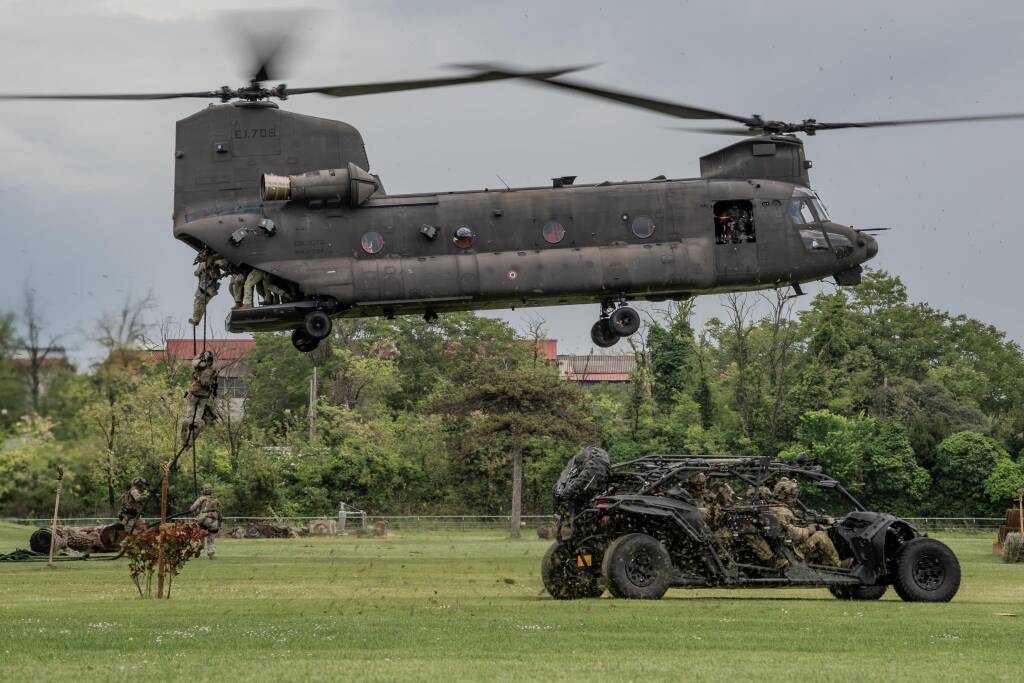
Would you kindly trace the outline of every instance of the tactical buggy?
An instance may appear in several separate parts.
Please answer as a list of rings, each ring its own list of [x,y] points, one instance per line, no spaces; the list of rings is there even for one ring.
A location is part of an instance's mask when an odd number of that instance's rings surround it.
[[[823,586],[840,600],[877,600],[892,586],[904,601],[941,602],[952,600],[960,584],[960,563],[945,544],[920,533],[909,522],[889,514],[869,511],[837,481],[804,457],[789,462],[757,457],[652,455],[611,466],[603,450],[588,446],[568,463],[554,490],[559,513],[555,540],[542,561],[542,579],[549,594],[556,599],[597,598],[607,589],[615,597],[631,599],[660,599],[670,587],[702,588]],[[771,510],[780,503],[772,499],[770,487],[784,477],[799,482],[801,493],[794,511],[799,524],[826,533],[841,560],[838,566],[819,563],[798,547]],[[811,510],[811,506],[828,510],[834,517]]]

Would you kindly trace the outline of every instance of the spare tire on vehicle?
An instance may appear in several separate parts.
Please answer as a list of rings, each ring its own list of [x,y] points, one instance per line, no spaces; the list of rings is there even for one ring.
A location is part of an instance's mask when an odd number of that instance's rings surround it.
[[[961,577],[961,568],[955,555],[948,546],[932,538],[921,537],[912,539],[901,546],[896,556],[896,567],[893,585],[902,600],[916,602],[949,602],[958,591]]]
[[[878,600],[884,595],[887,590],[887,585],[867,585],[863,586],[851,585],[832,585],[827,588],[833,596],[840,600],[853,600],[857,601]]]
[[[611,471],[610,460],[607,451],[592,445],[583,448],[567,463],[554,487],[554,495],[556,503],[561,504],[584,503],[604,491],[607,486]]]
[[[600,582],[600,578],[593,567],[580,566],[579,555],[565,543],[559,541],[552,544],[546,552],[541,565],[542,581],[549,595],[558,600],[569,600],[585,598],[600,598],[604,590]]]

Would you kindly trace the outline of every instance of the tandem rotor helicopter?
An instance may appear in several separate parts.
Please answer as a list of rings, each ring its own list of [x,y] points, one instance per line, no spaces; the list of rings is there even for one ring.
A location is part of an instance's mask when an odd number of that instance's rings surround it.
[[[641,318],[628,302],[686,299],[701,294],[790,287],[799,295],[802,283],[833,277],[840,286],[860,284],[862,264],[876,255],[879,246],[870,233],[834,222],[810,183],[803,143],[796,135],[837,129],[1019,119],[1024,113],[942,118],[830,123],[809,119],[796,123],[726,113],[592,86],[563,78],[573,68],[524,71],[494,65],[465,65],[473,72],[457,77],[351,85],[293,88],[283,84],[266,86],[275,76],[282,39],[261,50],[247,86],[206,91],[146,94],[0,95],[0,99],[89,100],[215,99],[220,101],[176,123],[173,235],[199,251],[208,247],[234,269],[257,269],[269,274],[281,295],[250,308],[235,308],[226,321],[228,332],[292,330],[292,342],[299,351],[310,352],[331,333],[333,318],[420,314],[429,320],[446,311],[596,303],[600,314],[590,333],[596,346],[609,347],[637,331]],[[554,178],[551,186],[391,195],[371,169],[360,132],[346,123],[284,111],[274,101],[311,93],[345,97],[485,82],[517,78],[686,119],[731,121],[740,127],[694,130],[743,136],[742,140],[700,158],[700,178],[574,184],[575,177]]]

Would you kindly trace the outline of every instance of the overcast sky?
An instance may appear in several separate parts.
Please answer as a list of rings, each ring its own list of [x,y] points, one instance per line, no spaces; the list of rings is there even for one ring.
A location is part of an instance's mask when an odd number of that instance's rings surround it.
[[[721,110],[784,119],[849,120],[1023,111],[1024,4],[1017,2],[663,2],[547,2],[346,3],[324,10],[302,34],[284,80],[293,87],[443,75],[445,64],[491,60],[533,67],[598,62],[581,79]],[[192,251],[171,237],[174,123],[205,105],[196,100],[124,103],[0,102],[0,284],[0,310],[18,310],[25,281],[35,288],[50,329],[62,333],[77,359],[95,352],[83,337],[102,310],[116,308],[126,295],[153,289],[160,303],[156,316],[185,321],[192,305]],[[830,132],[806,140],[812,181],[840,223],[895,229],[880,235],[881,253],[873,263],[903,277],[913,299],[994,324],[1018,341],[1024,340],[1018,276],[1024,255],[1019,162],[1024,122]],[[546,184],[552,176],[578,174],[579,182],[697,176],[698,157],[730,142],[727,138],[670,131],[674,119],[522,83],[501,83],[345,99],[307,95],[283,103],[292,111],[351,122],[363,133],[372,167],[391,193],[495,187],[498,173],[512,185]],[[120,0],[81,2],[36,0],[0,2],[0,58],[7,92],[142,92],[210,89],[244,84],[246,60],[236,51],[221,12],[238,8],[285,7],[288,3]],[[597,305],[537,310],[563,349],[585,353]],[[210,310],[220,335],[228,301],[226,286]],[[718,301],[708,296],[699,306],[700,317],[718,314]],[[501,314],[521,326],[521,312]]]

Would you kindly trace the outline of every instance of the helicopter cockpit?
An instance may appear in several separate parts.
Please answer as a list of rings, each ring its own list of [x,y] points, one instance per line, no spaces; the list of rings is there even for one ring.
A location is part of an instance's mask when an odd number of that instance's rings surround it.
[[[789,213],[791,221],[799,229],[804,248],[811,252],[826,252],[833,249],[839,259],[853,252],[853,245],[850,238],[837,230],[826,230],[832,220],[827,209],[816,192],[808,189],[796,187],[789,204]]]

